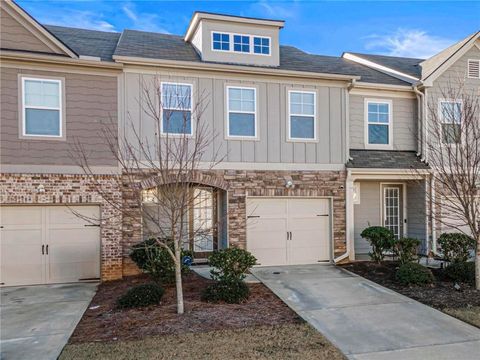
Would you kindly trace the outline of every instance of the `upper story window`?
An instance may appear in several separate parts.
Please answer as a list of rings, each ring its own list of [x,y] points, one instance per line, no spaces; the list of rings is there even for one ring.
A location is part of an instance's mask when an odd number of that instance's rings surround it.
[[[270,53],[270,38],[264,37],[255,37],[253,38],[254,46],[254,53],[256,54],[260,54],[269,55]]]
[[[246,35],[233,35],[233,40],[234,44],[233,48],[235,52],[250,53],[250,36]]]
[[[227,33],[221,33],[213,32],[212,35],[212,45],[214,50],[225,51],[229,51],[230,49],[230,35]]]
[[[366,135],[366,148],[392,149],[392,102],[387,100],[371,100],[367,99],[365,107],[366,127],[365,137]]]
[[[468,62],[468,76],[469,78],[480,79],[480,59],[469,59]]]
[[[288,128],[289,136],[289,140],[316,140],[316,124],[315,120],[316,116],[316,93],[311,91],[289,91],[289,123]]]
[[[227,136],[235,138],[256,138],[257,134],[256,113],[256,88],[238,87],[229,87],[227,89]]]
[[[63,133],[62,124],[62,80],[53,79],[22,77],[22,122],[22,135],[30,137],[42,137],[61,138]]]
[[[192,84],[168,83],[161,83],[162,95],[162,103],[161,134],[188,135],[192,135],[193,131],[191,118],[192,114]]]
[[[442,138],[444,144],[456,144],[461,142],[461,128],[462,106],[462,102],[459,100],[455,100],[451,101],[447,100],[440,100],[439,105],[439,115],[442,126]]]

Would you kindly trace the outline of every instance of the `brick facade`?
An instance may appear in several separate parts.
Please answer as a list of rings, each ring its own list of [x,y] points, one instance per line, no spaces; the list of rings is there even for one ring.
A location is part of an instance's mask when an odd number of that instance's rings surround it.
[[[220,188],[227,191],[228,201],[228,233],[230,246],[236,246],[246,248],[246,200],[247,196],[292,197],[330,197],[333,201],[333,224],[334,252],[336,257],[346,251],[346,227],[345,186],[346,174],[342,171],[271,171],[217,170],[215,171],[201,171],[195,175],[195,183]],[[138,194],[135,190],[124,188],[123,195],[124,207],[128,212],[128,216],[124,216],[123,223],[124,274],[135,273],[135,268],[128,258],[128,254],[132,245],[140,241],[142,237],[141,222],[141,211],[138,200],[134,197]],[[155,186],[154,177],[150,179],[143,179],[138,181],[146,188]],[[286,189],[285,182],[287,178],[292,180],[295,186],[293,189]]]
[[[121,193],[117,177],[108,175],[99,175],[92,178],[85,175],[29,174],[0,174],[0,204],[31,205],[85,204],[100,204],[101,224],[101,280],[108,280],[122,278],[122,251],[121,242],[122,236],[121,232],[122,212],[113,204],[120,203]],[[44,188],[39,192],[39,186]],[[109,198],[104,198],[107,193]]]

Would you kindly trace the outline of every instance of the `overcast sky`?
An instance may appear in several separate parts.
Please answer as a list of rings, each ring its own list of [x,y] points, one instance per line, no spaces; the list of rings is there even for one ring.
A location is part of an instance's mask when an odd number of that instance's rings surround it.
[[[193,12],[199,10],[245,16],[286,20],[285,28],[281,30],[281,44],[297,46],[305,51],[318,54],[339,56],[344,51],[351,51],[400,56],[426,58],[474,32],[480,30],[480,1],[369,1],[176,1],[156,1],[90,0],[74,1],[18,0],[17,2],[41,23],[109,31],[121,31],[126,28],[183,35]]]

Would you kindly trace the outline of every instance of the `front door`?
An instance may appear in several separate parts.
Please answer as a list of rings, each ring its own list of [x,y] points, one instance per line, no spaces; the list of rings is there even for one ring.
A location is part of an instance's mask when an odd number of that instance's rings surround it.
[[[191,231],[193,243],[193,250],[197,257],[208,256],[208,253],[214,251],[217,247],[215,243],[215,226],[216,210],[215,191],[211,188],[195,188],[194,190],[193,203],[190,211],[192,220],[191,223]]]
[[[402,204],[401,189],[401,185],[384,185],[383,190],[383,226],[392,231],[396,239],[398,239],[403,236],[402,215]]]

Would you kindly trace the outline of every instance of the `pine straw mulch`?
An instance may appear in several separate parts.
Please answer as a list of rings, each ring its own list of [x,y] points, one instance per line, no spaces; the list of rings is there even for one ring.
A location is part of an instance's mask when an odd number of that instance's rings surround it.
[[[241,304],[215,304],[207,303],[201,300],[201,291],[212,282],[192,272],[185,276],[183,281],[185,309],[185,315],[176,315],[175,286],[167,286],[160,304],[143,308],[124,310],[117,309],[115,303],[119,296],[123,294],[132,286],[149,282],[149,278],[145,275],[133,276],[117,281],[106,282],[99,285],[97,292],[70,339],[68,344],[75,344],[89,342],[101,342],[142,339],[147,336],[162,335],[172,335],[251,327],[301,323],[299,317],[268,289],[263,284],[249,284],[251,294],[248,300]]]
[[[480,291],[468,284],[460,284],[460,290],[455,289],[455,284],[444,277],[441,269],[432,269],[435,278],[435,282],[428,286],[405,286],[398,283],[395,279],[395,273],[398,266],[397,262],[387,261],[379,264],[369,261],[360,261],[349,264],[343,265],[344,268],[381,285],[391,289],[420,302],[440,310],[449,309],[471,308],[480,306]]]

